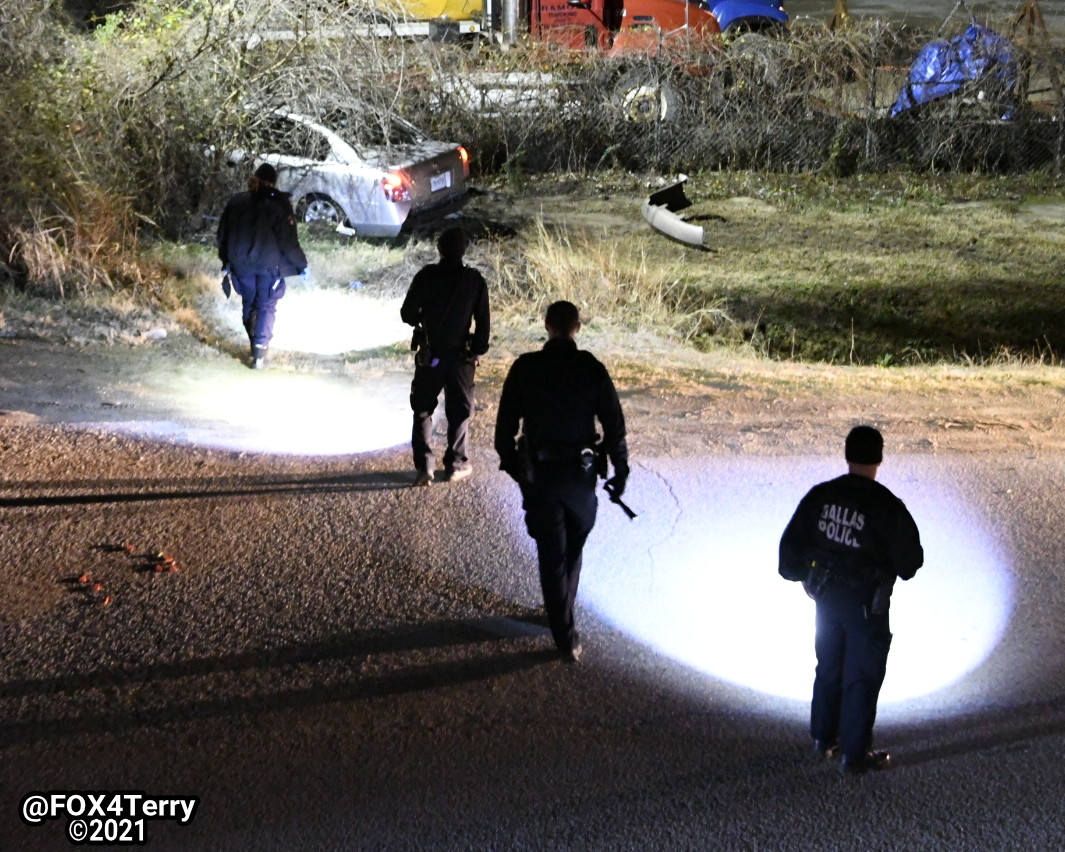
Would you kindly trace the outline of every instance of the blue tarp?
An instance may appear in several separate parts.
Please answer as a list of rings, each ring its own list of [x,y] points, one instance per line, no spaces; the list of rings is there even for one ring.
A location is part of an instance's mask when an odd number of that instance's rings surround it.
[[[1007,39],[990,30],[974,24],[961,35],[947,41],[931,42],[922,49],[911,66],[908,81],[891,110],[890,116],[894,117],[911,108],[953,94],[971,82],[987,81],[989,93],[996,103],[1002,104],[1001,119],[1010,118],[1014,110],[1019,61],[1012,45]]]

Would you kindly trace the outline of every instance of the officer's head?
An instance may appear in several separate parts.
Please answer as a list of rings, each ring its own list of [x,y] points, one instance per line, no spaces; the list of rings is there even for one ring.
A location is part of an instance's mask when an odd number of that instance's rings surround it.
[[[556,301],[549,306],[545,315],[545,326],[551,338],[561,338],[572,339],[581,327],[578,308],[572,303],[567,301]]]
[[[883,460],[883,448],[884,442],[881,433],[873,427],[866,425],[860,425],[853,428],[847,436],[845,443],[845,458],[852,472],[857,473],[875,478],[877,468]]]
[[[267,163],[262,163],[256,170],[250,183],[253,189],[260,185],[266,185],[272,187],[276,185],[277,177],[276,169],[271,165]]]
[[[468,243],[465,232],[460,227],[453,227],[442,232],[438,237],[437,246],[441,259],[460,261],[465,253]]]

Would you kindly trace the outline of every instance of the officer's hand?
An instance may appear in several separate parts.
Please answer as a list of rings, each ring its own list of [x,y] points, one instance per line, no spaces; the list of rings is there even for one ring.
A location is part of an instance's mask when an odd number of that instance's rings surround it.
[[[299,274],[301,278],[304,283],[308,283],[311,276],[310,272],[309,267],[305,267]]]
[[[620,499],[625,491],[627,483],[627,476],[619,475],[615,475],[605,482],[604,487],[612,499]]]

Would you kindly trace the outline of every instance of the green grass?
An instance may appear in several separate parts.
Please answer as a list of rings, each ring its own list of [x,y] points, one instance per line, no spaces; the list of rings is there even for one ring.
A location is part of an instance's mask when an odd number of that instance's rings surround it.
[[[700,200],[683,215],[706,219],[707,243],[716,250],[711,260],[693,254],[687,264],[690,299],[682,308],[690,312],[708,304],[723,309],[731,321],[708,328],[695,339],[701,347],[747,342],[771,357],[847,363],[890,364],[954,360],[983,362],[1008,355],[1046,361],[1065,349],[1065,285],[1060,272],[1060,252],[1065,239],[1065,223],[1049,220],[1034,225],[1017,215],[1020,199],[1036,182],[963,178],[912,183],[896,178],[855,181],[793,178],[788,186],[778,178],[733,180],[712,177],[690,181],[687,195]],[[735,202],[737,190],[761,201],[757,204]]]
[[[889,176],[843,180],[812,176],[717,173],[692,177],[686,190],[695,205],[682,213],[704,225],[707,252],[673,242],[651,229],[638,214],[648,181],[625,173],[583,182],[566,179],[525,190],[544,198],[522,198],[530,214],[514,236],[477,239],[467,259],[489,279],[497,332],[536,333],[546,304],[563,297],[578,303],[590,329],[617,336],[659,335],[701,350],[718,349],[778,359],[881,366],[944,363],[1057,362],[1065,347],[1065,283],[1060,272],[1065,222],[1019,216],[1025,197],[1056,204],[1062,197],[1045,177],[1018,178]],[[429,237],[393,243],[352,240],[304,232],[303,240],[316,281],[323,286],[345,286],[354,279],[391,294],[404,290],[417,268],[437,256]],[[217,285],[217,259],[207,246],[169,246],[152,257],[172,272],[182,305],[191,305],[190,292]]]

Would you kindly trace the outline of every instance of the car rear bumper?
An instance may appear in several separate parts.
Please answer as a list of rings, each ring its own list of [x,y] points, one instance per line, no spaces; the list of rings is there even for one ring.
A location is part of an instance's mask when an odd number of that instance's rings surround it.
[[[406,232],[420,226],[430,224],[462,209],[469,200],[469,192],[460,196],[445,200],[442,203],[412,211],[403,223],[402,230]]]

